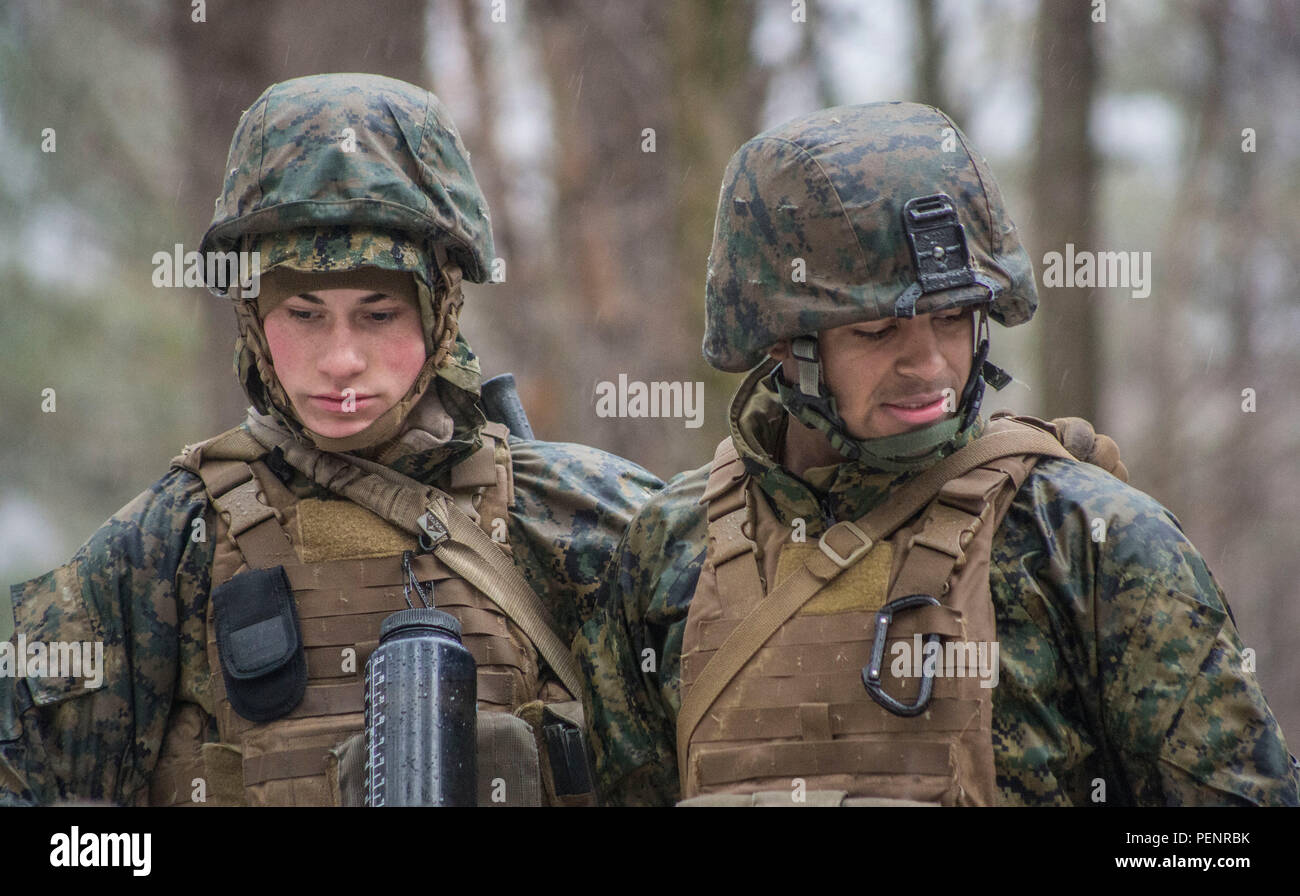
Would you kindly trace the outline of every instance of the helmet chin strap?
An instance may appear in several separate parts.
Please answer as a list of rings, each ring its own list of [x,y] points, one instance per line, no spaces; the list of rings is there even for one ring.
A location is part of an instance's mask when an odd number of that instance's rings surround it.
[[[978,311],[978,322],[975,335],[976,342],[970,374],[957,409],[962,422],[961,430],[967,430],[978,417],[985,391],[985,384],[992,386],[995,391],[999,391],[1012,381],[1011,375],[1001,368],[988,361],[990,346],[987,307],[982,305]]]
[[[1011,381],[1010,375],[987,360],[989,349],[987,307],[980,306],[971,371],[960,398],[955,416],[920,429],[876,439],[859,439],[850,434],[837,408],[836,400],[825,386],[816,336],[805,336],[792,340],[791,353],[797,363],[798,387],[785,382],[780,365],[771,372],[770,381],[788,412],[802,423],[823,433],[833,448],[850,461],[861,461],[890,472],[903,472],[927,467],[964,443],[978,417],[986,384],[999,391]]]

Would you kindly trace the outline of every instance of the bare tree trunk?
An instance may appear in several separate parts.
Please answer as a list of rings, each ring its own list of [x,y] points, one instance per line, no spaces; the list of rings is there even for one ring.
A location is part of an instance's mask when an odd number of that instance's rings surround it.
[[[914,75],[917,101],[938,107],[946,112],[958,122],[964,124],[964,120],[944,86],[942,75],[942,62],[947,52],[947,40],[937,22],[935,0],[917,0],[915,7],[916,17],[917,51],[914,58]]]
[[[544,305],[551,308],[545,334],[520,335],[525,342],[545,335],[545,347],[560,359],[560,376],[543,397],[556,405],[550,416],[563,421],[563,434],[636,458],[661,473],[688,463],[679,443],[681,421],[597,418],[593,400],[597,381],[679,379],[691,363],[682,292],[683,275],[675,239],[680,208],[672,199],[684,195],[680,174],[673,169],[682,136],[673,119],[677,106],[691,100],[676,94],[670,67],[663,62],[670,54],[671,9],[652,0],[614,4],[582,0],[558,0],[535,9],[543,66],[550,89],[555,153],[553,163],[556,200],[550,235],[557,261]],[[675,438],[663,438],[671,424]]]
[[[486,36],[482,5],[475,0],[457,0],[461,28],[465,39],[476,111],[475,125],[471,127],[458,123],[464,142],[472,155],[475,174],[489,202],[494,240],[498,255],[508,261],[509,276],[520,277],[522,266],[531,260],[521,256],[514,225],[514,216],[508,204],[506,187],[507,173],[497,141],[501,91],[496,79],[490,43]]]
[[[1142,470],[1142,485],[1163,502],[1174,508],[1190,506],[1197,487],[1188,472],[1196,468],[1198,459],[1189,455],[1186,440],[1178,436],[1188,407],[1186,378],[1206,375],[1212,359],[1205,358],[1203,365],[1190,363],[1181,350],[1186,327],[1187,299],[1203,289],[1201,265],[1204,247],[1187,238],[1189,226],[1209,212],[1213,220],[1216,201],[1211,173],[1225,119],[1225,80],[1227,76],[1227,48],[1223,37],[1221,4],[1209,3],[1201,8],[1200,24],[1209,49],[1204,76],[1190,100],[1197,105],[1188,114],[1196,123],[1195,141],[1160,248],[1161,288],[1153,290],[1154,318],[1168,323],[1164,335],[1150,346],[1150,380],[1154,386],[1149,437],[1144,440],[1136,468]],[[1205,507],[1206,514],[1214,514],[1213,508]]]
[[[727,433],[728,399],[738,384],[735,377],[715,372],[702,361],[704,289],[720,186],[727,163],[739,146],[759,131],[771,72],[756,65],[751,52],[752,28],[758,12],[753,2],[707,4],[678,0],[672,4],[671,57],[677,100],[673,106],[674,140],[670,147],[677,213],[673,290],[676,300],[679,340],[678,367],[706,383],[707,413],[704,426],[691,438],[681,437],[669,458],[674,470],[698,465]],[[816,20],[787,24],[802,31],[801,47],[806,47],[817,26]]]
[[[1042,0],[1037,37],[1037,70],[1040,93],[1037,147],[1032,171],[1036,226],[1033,243],[1041,250],[1063,252],[1069,242],[1078,250],[1096,251],[1096,220],[1097,162],[1087,130],[1099,73],[1094,28],[1102,27],[1090,21],[1088,7],[1073,0]],[[1074,415],[1097,420],[1101,349],[1096,310],[1100,295],[1088,287],[1058,287],[1045,292],[1040,315],[1044,326],[1038,389],[1049,416]]]
[[[463,93],[477,97],[477,123],[465,138],[475,153],[475,168],[493,205],[498,242],[511,254],[507,283],[488,290],[466,312],[468,338],[485,347],[484,371],[512,368],[519,374],[521,396],[540,438],[580,440],[633,458],[660,473],[671,473],[706,458],[726,428],[726,399],[735,382],[719,380],[708,387],[704,428],[683,429],[682,420],[598,418],[593,400],[597,382],[618,380],[712,381],[700,355],[704,275],[720,179],[730,153],[757,130],[766,91],[766,75],[755,70],[748,48],[754,13],[751,3],[716,4],[559,0],[527,6],[511,34],[535,48],[538,68],[549,94],[551,149],[547,171],[554,192],[548,221],[525,222],[508,205],[511,187],[519,195],[521,171],[496,172],[504,153],[490,135],[509,133],[505,99],[481,98],[491,79],[491,54],[497,50],[485,8],[464,0],[447,0],[460,19],[475,84]]]
[[[674,89],[680,99],[674,106],[674,142],[671,148],[676,175],[681,178],[679,187],[678,252],[687,263],[679,270],[679,294],[686,296],[688,309],[694,311],[703,305],[704,262],[711,243],[719,188],[727,162],[740,145],[758,132],[769,75],[753,63],[749,48],[752,20],[756,13],[751,3],[701,4],[681,0],[673,5],[671,41]],[[812,37],[814,22],[787,25],[801,29],[805,42]],[[703,333],[695,333],[697,344]]]

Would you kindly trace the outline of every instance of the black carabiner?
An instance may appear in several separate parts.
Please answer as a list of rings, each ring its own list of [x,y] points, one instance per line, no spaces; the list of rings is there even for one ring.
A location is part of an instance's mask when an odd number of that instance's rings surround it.
[[[415,608],[411,598],[411,591],[414,590],[425,609],[434,608],[433,598],[434,588],[432,580],[428,584],[428,591],[426,591],[414,572],[412,563],[414,555],[412,551],[407,550],[402,553],[402,564],[404,597],[409,608]]]
[[[930,595],[915,594],[902,597],[890,602],[877,611],[875,637],[869,664],[862,669],[862,681],[870,697],[881,706],[895,715],[906,717],[917,716],[923,712],[930,701],[933,689],[933,672],[923,673],[919,692],[915,701],[909,704],[901,702],[885,692],[881,684],[881,671],[883,666],[885,647],[889,627],[896,612],[923,606],[941,606],[940,601]],[[927,636],[926,644],[937,644],[942,636],[936,633]]]

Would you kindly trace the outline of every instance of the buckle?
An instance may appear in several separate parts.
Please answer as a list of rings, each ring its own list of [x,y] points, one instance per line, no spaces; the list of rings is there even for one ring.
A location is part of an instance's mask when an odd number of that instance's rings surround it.
[[[971,270],[965,233],[952,200],[945,192],[927,196],[915,197],[905,203],[902,213],[903,224],[918,281],[923,292],[927,293],[975,283],[975,273]]]
[[[982,375],[986,382],[996,391],[1000,391],[1013,381],[1012,376],[1006,371],[989,361],[985,360],[982,366]]]
[[[420,547],[427,552],[433,551],[436,547],[449,539],[449,532],[447,526],[433,511],[431,504],[417,520],[417,524],[422,531],[418,539]]]
[[[765,378],[773,390],[779,394],[784,405],[794,413],[807,407],[833,425],[841,422],[834,402],[834,398],[818,390],[816,394],[805,392],[803,388],[802,375],[800,384],[790,384],[785,381],[782,365],[776,365]]]
[[[819,539],[819,547],[825,555],[835,563],[840,570],[844,570],[857,561],[873,547],[873,543],[863,530],[851,521],[842,521],[829,528]],[[861,543],[847,555],[842,556],[828,543],[827,536],[838,529],[852,533]]]
[[[816,362],[818,361],[817,349],[818,345],[817,339],[813,337],[804,336],[795,338],[791,342],[791,355],[796,359],[801,361]]]
[[[934,673],[923,673],[917,699],[912,703],[903,703],[885,692],[881,684],[881,671],[883,667],[885,646],[889,626],[896,612],[926,606],[941,606],[940,600],[928,595],[914,594],[893,600],[877,611],[875,637],[869,662],[862,670],[862,681],[870,697],[883,708],[898,716],[911,717],[922,714],[932,697]],[[927,635],[926,644],[938,643],[941,636],[936,633]]]
[[[821,396],[820,375],[820,365],[818,361],[818,343],[815,337],[803,336],[793,340],[791,346],[791,354],[797,361],[799,380],[799,389],[804,395],[816,398]]]
[[[279,521],[280,515],[276,510],[269,506],[261,494],[259,481],[250,473],[250,478],[227,491],[214,501],[219,512],[227,514],[230,528],[229,533],[232,538],[237,538],[255,526],[269,519],[275,518]]]

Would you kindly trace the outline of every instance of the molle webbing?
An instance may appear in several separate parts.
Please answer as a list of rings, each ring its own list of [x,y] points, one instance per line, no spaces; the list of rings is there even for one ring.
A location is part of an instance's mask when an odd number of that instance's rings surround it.
[[[909,482],[886,504],[856,522],[839,522],[764,596],[758,553],[771,580],[777,554],[789,542],[789,530],[767,509],[761,492],[748,497],[747,477],[729,439],[720,445],[702,502],[708,504],[709,542],[707,558],[688,618],[682,661],[682,707],[677,724],[683,799],[711,793],[790,792],[791,780],[803,779],[808,790],[845,791],[851,795],[948,803],[990,803],[995,798],[990,737],[991,695],[974,676],[936,677],[934,695],[923,717],[896,717],[869,699],[860,676],[870,656],[877,608],[886,601],[917,592],[943,598],[943,604],[900,612],[889,626],[887,646],[914,642],[913,636],[935,634],[964,642],[991,642],[997,637],[988,587],[988,557],[995,528],[1034,461],[1025,454],[1068,456],[1053,437],[1023,424],[998,420],[987,435]],[[828,604],[838,611],[809,615],[800,609],[835,593],[843,571],[874,560],[880,550],[893,571],[887,594],[850,594]],[[884,677],[887,692],[901,701],[915,698],[920,679]]]
[[[527,635],[572,696],[581,692],[581,677],[575,659],[558,636],[541,601],[512,562],[480,526],[480,521],[466,514],[449,495],[435,487],[418,482],[390,468],[358,458],[346,458],[304,447],[285,434],[278,434],[254,421],[250,424],[266,430],[267,442],[281,448],[287,461],[321,485],[357,503],[412,534],[419,535],[422,527],[417,522],[427,513],[433,516],[447,537],[436,541],[431,549],[446,564],[494,600]],[[482,430],[505,446],[506,432],[504,425],[488,423]],[[504,475],[498,473],[497,483],[509,482],[509,464]]]
[[[281,526],[283,516],[269,505],[253,469],[248,463],[237,460],[217,460],[200,467],[200,474],[217,514],[227,526],[228,535],[240,546],[240,552],[249,568],[267,568],[295,562],[297,557]],[[221,583],[213,580],[212,587]]]
[[[308,670],[307,694],[292,712],[272,722],[257,725],[237,715],[226,698],[210,605],[207,644],[215,721],[222,744],[186,747],[189,732],[168,732],[175,744],[158,771],[152,793],[156,802],[189,802],[184,783],[196,777],[209,781],[209,793],[223,795],[216,803],[327,805],[339,801],[336,749],[363,726],[363,683],[366,660],[377,646],[380,622],[390,614],[407,607],[400,549],[419,550],[414,535],[346,500],[296,499],[258,458],[267,449],[241,429],[200,447],[188,461],[205,482],[216,514],[213,588],[246,569],[283,565],[297,607]],[[541,687],[534,645],[496,604],[434,555],[417,552],[412,565],[416,579],[433,584],[435,603],[461,620],[464,643],[476,660],[479,708],[509,712],[536,698]],[[458,517],[469,525],[507,518],[510,481],[508,448],[490,432],[478,452],[452,470],[448,503],[456,501]],[[316,538],[333,524],[346,526],[365,543],[348,555],[340,541]],[[502,560],[512,565],[506,550],[475,528]],[[374,556],[376,543],[394,550],[387,556]],[[228,748],[220,754],[206,748],[224,745]],[[305,556],[329,558],[305,563]]]
[[[222,676],[212,676],[218,727],[224,741],[242,744],[243,777],[250,801],[261,803],[328,803],[332,800],[325,779],[332,749],[362,726],[364,667],[377,644],[377,633],[383,618],[406,607],[401,566],[395,558],[342,560],[285,568],[297,603],[308,668],[308,687],[301,704],[286,716],[271,723],[255,724],[238,716],[225,698]],[[412,566],[418,580],[433,583],[436,604],[461,620],[464,642],[477,662],[478,701],[482,710],[510,711],[531,698],[537,686],[537,665],[524,640],[492,603],[430,555],[418,555]],[[209,626],[208,649],[210,668],[220,668],[214,626]]]

